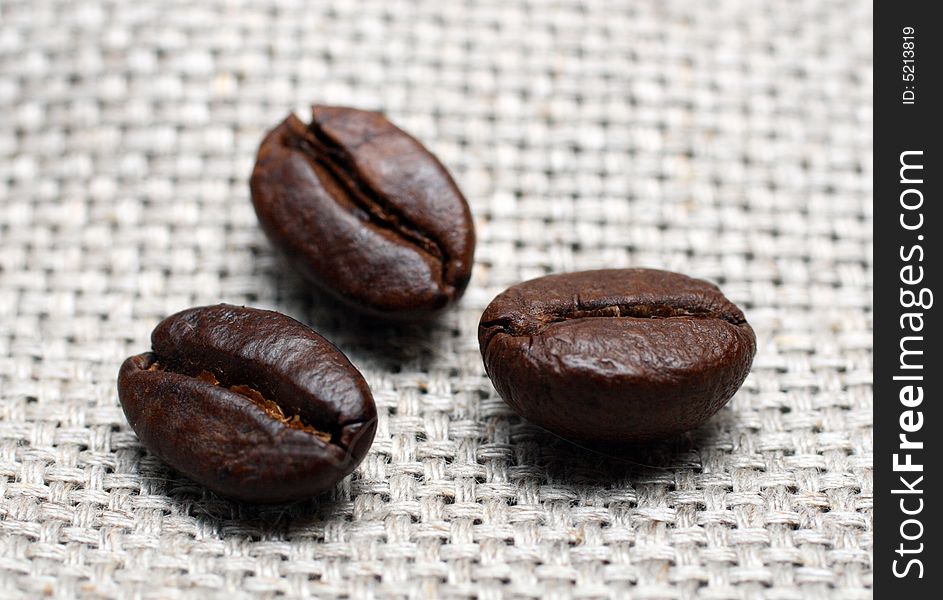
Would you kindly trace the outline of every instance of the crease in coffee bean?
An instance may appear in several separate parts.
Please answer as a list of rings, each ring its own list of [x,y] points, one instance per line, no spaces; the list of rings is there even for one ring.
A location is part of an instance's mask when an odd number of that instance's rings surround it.
[[[442,243],[427,235],[378,191],[362,184],[362,179],[354,175],[356,168],[348,152],[320,130],[315,122],[305,129],[305,135],[298,132],[290,138],[292,147],[303,154],[307,159],[323,167],[339,186],[347,191],[349,197],[374,225],[395,232],[404,240],[434,258],[443,273],[450,259]],[[364,143],[368,140],[361,140],[360,144]]]
[[[612,304],[599,307],[581,308],[579,305],[543,315],[535,315],[533,319],[517,325],[511,319],[504,317],[481,323],[481,327],[486,329],[497,328],[502,332],[512,336],[528,336],[545,331],[550,325],[566,321],[587,318],[622,318],[658,320],[665,319],[718,319],[738,326],[747,323],[744,318],[706,308],[689,308],[667,305],[631,303],[627,304]]]
[[[740,325],[746,322],[742,316],[738,316],[716,310],[710,307],[688,307],[665,304],[641,303],[609,304],[599,307],[589,306],[584,308],[579,301],[575,307],[554,315],[548,324],[561,321],[582,318],[604,317],[646,319],[671,319],[676,318],[699,319],[719,319],[735,325]]]
[[[247,399],[259,408],[269,417],[284,424],[286,427],[307,433],[328,444],[338,444],[341,435],[323,431],[303,420],[300,415],[286,416],[281,406],[275,401],[264,396],[260,391],[253,387],[245,384],[223,385],[212,372],[204,369],[193,378],[207,384],[225,388]],[[166,368],[157,360],[148,367],[148,371],[169,371],[184,375],[186,374]],[[354,423],[340,424],[342,429]]]

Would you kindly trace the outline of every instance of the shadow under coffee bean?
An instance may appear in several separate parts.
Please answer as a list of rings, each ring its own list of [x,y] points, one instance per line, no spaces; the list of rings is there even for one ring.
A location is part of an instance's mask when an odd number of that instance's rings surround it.
[[[495,298],[482,315],[479,327],[479,342],[485,368],[502,398],[526,419],[572,441],[592,443],[632,443],[664,438],[697,427],[719,410],[736,393],[749,371],[756,349],[755,335],[741,311],[712,284],[676,273],[647,269],[609,269],[546,276],[513,286]]]
[[[223,305],[187,309],[162,321],[151,334],[153,351],[127,358],[118,376],[119,399],[129,422],[145,447],[185,475],[224,496],[250,502],[279,502],[311,497],[332,487],[360,463],[370,448],[376,429],[376,408],[369,389],[361,374],[336,347],[303,324],[277,312]]]

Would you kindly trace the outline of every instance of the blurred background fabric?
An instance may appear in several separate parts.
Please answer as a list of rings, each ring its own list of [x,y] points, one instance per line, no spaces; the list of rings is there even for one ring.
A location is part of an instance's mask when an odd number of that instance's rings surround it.
[[[872,303],[871,4],[847,0],[737,1],[396,0],[159,2],[150,0],[0,0],[0,597],[229,598],[324,597],[855,599],[872,595]],[[511,284],[547,273],[620,266],[661,267],[714,281],[746,311],[759,339],[754,371],[729,405],[697,432],[613,457],[568,445],[525,423],[504,405],[483,371],[476,338],[478,317],[491,298]],[[255,507],[221,500],[167,468],[138,444],[119,407],[114,381],[122,359],[149,348],[149,332],[162,317],[186,307],[223,302],[276,309],[308,323],[339,346],[364,373],[379,405],[379,430],[371,453],[356,472],[323,497],[287,506]],[[246,185],[262,135],[293,110],[306,120],[313,101],[380,110],[439,155],[470,200],[479,238],[473,279],[462,302],[436,322],[391,326],[356,317],[310,290],[278,259],[257,225]]]

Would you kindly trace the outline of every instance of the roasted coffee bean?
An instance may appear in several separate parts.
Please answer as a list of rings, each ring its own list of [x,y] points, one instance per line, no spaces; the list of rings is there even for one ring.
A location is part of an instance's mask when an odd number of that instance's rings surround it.
[[[255,211],[267,236],[311,282],[354,308],[374,315],[396,319],[417,318],[432,315],[462,295],[471,275],[475,238],[469,206],[443,165],[421,144],[377,113],[341,107],[314,106],[312,122],[307,126],[292,114],[266,136],[259,150],[250,185]]]
[[[479,341],[485,367],[501,397],[523,417],[561,436],[578,442],[631,443],[666,437],[701,425],[733,396],[748,374],[755,351],[755,335],[740,309],[724,297],[715,285],[675,273],[646,269],[614,269],[551,275],[519,284],[498,295],[486,309],[479,324]]]
[[[361,374],[336,347],[309,328],[285,315],[270,311],[224,305],[188,309],[164,319],[151,334],[153,351],[130,357],[123,363],[118,376],[119,398],[126,417],[144,446],[172,467],[223,496],[250,502],[278,502],[307,498],[328,489],[353,470],[367,454],[376,431],[376,409],[369,389]]]

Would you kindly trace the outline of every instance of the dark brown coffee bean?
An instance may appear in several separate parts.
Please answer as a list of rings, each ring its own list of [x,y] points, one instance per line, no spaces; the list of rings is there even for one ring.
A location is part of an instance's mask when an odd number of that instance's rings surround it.
[[[527,419],[563,437],[582,442],[629,443],[665,437],[697,427],[719,410],[734,394],[747,376],[755,353],[755,335],[740,309],[726,299],[715,285],[675,273],[645,269],[614,269],[552,275],[518,284],[496,297],[483,313],[479,328],[479,341],[485,367],[502,399]]]
[[[188,309],[164,319],[151,334],[153,351],[130,357],[123,363],[118,378],[119,398],[126,417],[144,446],[171,466],[221,495],[246,502],[280,502],[310,497],[330,488],[357,466],[370,448],[376,429],[376,410],[369,388],[360,373],[337,348],[302,323],[273,311],[222,305]]]
[[[387,318],[417,318],[435,313],[462,295],[471,275],[475,238],[469,206],[443,165],[421,144],[377,113],[341,107],[314,106],[312,122],[307,126],[291,114],[262,141],[250,184],[254,207],[266,235],[310,281],[356,309]]]

